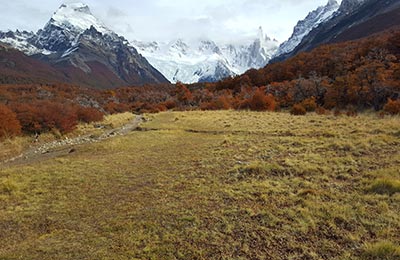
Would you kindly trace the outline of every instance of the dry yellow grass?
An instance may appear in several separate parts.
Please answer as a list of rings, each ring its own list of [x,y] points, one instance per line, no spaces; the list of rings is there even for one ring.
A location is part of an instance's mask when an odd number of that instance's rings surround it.
[[[142,125],[143,131],[93,144],[76,147],[76,152],[67,156],[22,167],[14,167],[0,170],[0,259],[244,259],[356,259],[380,257],[384,259],[396,259],[400,240],[400,192],[376,192],[373,188],[381,179],[396,183],[400,180],[400,121],[398,117],[378,118],[375,114],[363,115],[355,118],[311,115],[295,117],[285,113],[224,112],[170,112],[147,116],[148,122]]]

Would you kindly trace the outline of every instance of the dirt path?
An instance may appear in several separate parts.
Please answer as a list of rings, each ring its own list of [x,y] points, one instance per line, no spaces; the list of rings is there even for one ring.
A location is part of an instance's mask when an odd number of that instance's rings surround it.
[[[54,158],[74,153],[77,146],[85,144],[98,142],[117,136],[122,136],[136,130],[143,121],[143,115],[136,115],[135,119],[121,127],[109,130],[106,131],[99,136],[91,135],[84,135],[69,139],[61,140],[54,141],[30,148],[20,155],[16,157],[12,158],[0,163],[0,169],[10,167],[10,166],[25,165],[40,161]]]

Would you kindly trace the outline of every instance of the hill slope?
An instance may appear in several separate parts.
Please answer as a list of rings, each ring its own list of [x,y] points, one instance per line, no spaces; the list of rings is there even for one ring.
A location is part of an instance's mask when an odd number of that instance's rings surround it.
[[[355,0],[343,0],[339,9],[332,17],[315,28],[306,36],[302,40],[300,44],[291,52],[275,58],[272,62],[280,61],[292,57],[301,52],[309,51],[321,45],[330,43],[341,42],[358,39],[369,36],[373,34],[381,32],[395,26],[400,26],[400,2],[396,0],[389,0],[385,1],[377,0],[367,0],[363,1]]]
[[[37,60],[27,56],[21,52],[10,47],[5,45],[0,44],[0,84],[12,84],[35,83],[47,83],[67,81],[68,79],[59,71],[48,64]]]

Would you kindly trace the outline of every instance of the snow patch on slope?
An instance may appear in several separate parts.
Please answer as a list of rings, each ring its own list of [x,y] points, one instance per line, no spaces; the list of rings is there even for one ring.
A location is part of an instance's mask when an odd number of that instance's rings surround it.
[[[111,31],[107,29],[105,25],[95,17],[92,14],[89,8],[86,4],[80,3],[72,3],[70,4],[62,4],[60,8],[54,13],[49,23],[64,29],[73,29],[82,32],[88,29],[92,26],[98,31],[102,33],[110,33]]]
[[[44,49],[38,48],[31,43],[32,39],[34,39],[36,35],[32,32],[27,32],[25,31],[21,32],[17,30],[18,31],[14,32],[10,31],[6,33],[1,33],[0,31],[0,42],[6,43],[14,48],[23,52],[27,55],[29,56],[37,54],[41,54],[48,55],[52,54],[53,52]]]

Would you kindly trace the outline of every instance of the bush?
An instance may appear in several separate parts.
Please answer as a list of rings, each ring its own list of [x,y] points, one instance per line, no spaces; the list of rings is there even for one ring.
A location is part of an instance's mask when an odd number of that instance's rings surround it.
[[[322,107],[318,107],[315,111],[318,115],[327,115],[331,112],[330,111]]]
[[[78,119],[76,114],[74,110],[71,106],[64,104],[54,103],[45,101],[47,102],[42,102],[38,103],[39,119],[42,127],[42,131],[48,131],[52,130],[57,129],[63,134],[71,132],[75,129],[78,123]]]
[[[104,118],[104,114],[96,109],[95,108],[79,107],[78,107],[76,112],[78,120],[85,123],[98,122],[103,120]]]
[[[14,105],[12,108],[16,115],[22,127],[22,131],[26,133],[34,133],[41,132],[42,127],[40,121],[38,108],[28,104],[17,104],[19,105]]]
[[[334,115],[335,117],[339,117],[343,115],[342,111],[338,109],[335,109],[334,111]]]
[[[353,108],[349,108],[346,112],[346,115],[349,117],[356,117],[358,115],[357,110]]]
[[[120,103],[110,102],[106,104],[104,108],[106,112],[107,112],[111,114],[121,113],[126,112],[128,112],[132,109],[128,106],[130,105]]]
[[[400,247],[392,243],[393,242],[381,241],[383,242],[379,242],[372,244],[368,244],[364,247],[364,251],[362,254],[362,259],[367,260],[396,260],[400,259]]]
[[[221,97],[220,95],[217,99],[210,102],[205,102],[201,103],[200,108],[202,110],[227,110],[231,108],[232,108],[229,98],[223,95]]]
[[[256,111],[274,111],[276,106],[275,98],[271,94],[267,95],[264,88],[258,88],[250,100],[249,105],[251,110]]]
[[[267,95],[264,87],[260,87],[262,88],[257,88],[254,93],[249,92],[251,91],[246,91],[243,96],[237,98],[233,103],[233,107],[239,109],[249,109],[253,111],[274,111],[276,107],[276,102],[274,96],[270,94]]]
[[[78,119],[75,110],[72,106],[65,104],[56,103],[47,101],[42,101],[29,104],[19,105],[15,105],[13,108],[22,127],[22,130],[27,133],[40,133],[47,132],[52,130],[57,129],[64,134],[73,131],[78,123]]]
[[[173,100],[168,100],[166,101],[161,103],[161,105],[165,106],[167,109],[168,110],[170,110],[176,107],[177,105],[175,101]]]
[[[193,96],[190,90],[183,84],[179,82],[177,84],[176,82],[175,92],[174,90],[177,99],[179,103],[180,103],[183,105],[187,105],[193,100]]]
[[[303,106],[304,105],[298,104],[294,104],[290,112],[293,115],[306,115],[307,111],[306,110]]]
[[[311,97],[311,98],[306,99],[301,102],[301,105],[305,108],[307,112],[312,112],[316,110],[317,109],[317,105],[315,97]]]
[[[399,114],[400,114],[400,100],[395,100],[389,99],[387,103],[386,104],[383,109],[386,113],[394,115]]]
[[[8,137],[13,136],[19,135],[21,132],[21,127],[20,123],[17,118],[15,113],[5,105],[0,105],[0,138]]]

